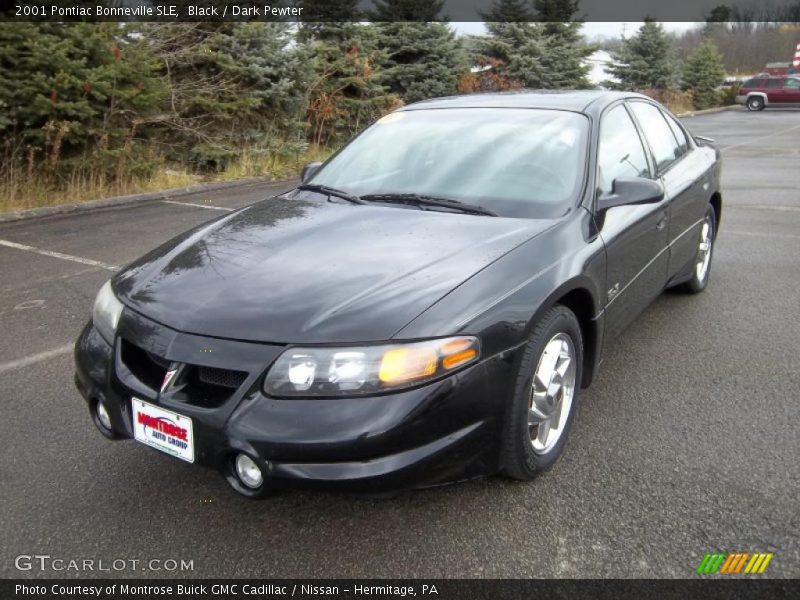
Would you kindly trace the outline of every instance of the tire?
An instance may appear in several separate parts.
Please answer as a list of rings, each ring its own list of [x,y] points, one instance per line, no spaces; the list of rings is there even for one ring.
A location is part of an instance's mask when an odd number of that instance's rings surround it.
[[[747,99],[746,104],[748,110],[753,111],[760,111],[764,109],[765,105],[763,98],[760,96],[751,96]]]
[[[716,234],[716,214],[713,206],[710,203],[707,207],[704,221],[700,229],[698,241],[698,248],[693,265],[691,278],[679,287],[683,291],[694,294],[700,293],[707,287],[710,275],[713,256],[713,250]]]
[[[579,322],[573,312],[561,305],[556,305],[545,313],[535,327],[522,351],[513,394],[505,418],[501,449],[502,473],[512,478],[525,481],[530,480],[538,473],[552,466],[563,451],[575,415],[582,373],[583,343]],[[552,377],[549,382],[550,392],[542,392],[546,386],[541,383],[552,370]],[[545,408],[551,410],[549,428],[544,429]],[[557,392],[556,372],[561,380],[561,388]],[[572,355],[566,367],[564,361],[566,355]],[[534,384],[534,374],[540,375]]]

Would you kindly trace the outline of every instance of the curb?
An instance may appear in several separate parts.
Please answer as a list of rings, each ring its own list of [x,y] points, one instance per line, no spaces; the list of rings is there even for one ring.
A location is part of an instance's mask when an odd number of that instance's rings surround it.
[[[743,108],[741,105],[735,104],[721,107],[717,107],[708,109],[687,112],[675,115],[680,118],[699,116],[707,114],[711,114],[735,109],[739,108]]]
[[[139,203],[145,203],[174,198],[201,192],[225,189],[260,183],[271,183],[278,184],[292,181],[294,179],[278,180],[256,177],[222,182],[214,182],[143,193],[92,200],[84,202],[28,209],[5,213],[0,213],[0,223],[4,223],[50,216],[74,213],[87,212],[107,208]]]

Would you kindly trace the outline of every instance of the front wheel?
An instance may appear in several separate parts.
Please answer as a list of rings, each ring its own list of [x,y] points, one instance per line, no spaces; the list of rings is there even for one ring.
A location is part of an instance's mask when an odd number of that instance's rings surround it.
[[[759,111],[764,109],[765,104],[763,98],[759,96],[752,96],[747,99],[747,104],[746,102],[747,108],[751,111]]]
[[[539,472],[553,465],[563,451],[577,406],[577,396],[582,376],[583,342],[579,323],[573,312],[563,306],[557,305],[545,313],[533,331],[528,342],[523,348],[513,396],[507,412],[502,443],[502,472],[514,479],[529,480]]]
[[[715,235],[715,229],[716,217],[714,208],[710,203],[707,208],[705,217],[700,229],[698,241],[697,251],[692,271],[691,279],[682,286],[683,290],[690,293],[700,293],[706,288],[709,280]]]

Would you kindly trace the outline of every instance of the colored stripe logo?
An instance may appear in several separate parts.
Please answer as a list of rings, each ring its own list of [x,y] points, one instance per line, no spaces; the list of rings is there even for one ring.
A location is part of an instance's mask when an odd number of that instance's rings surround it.
[[[737,552],[733,553],[706,553],[703,559],[696,570],[696,574],[762,574],[766,569],[773,556],[773,553],[758,553]]]

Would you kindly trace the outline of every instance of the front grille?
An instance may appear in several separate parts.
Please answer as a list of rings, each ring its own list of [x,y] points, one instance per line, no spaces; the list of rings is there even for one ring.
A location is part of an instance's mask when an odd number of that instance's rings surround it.
[[[237,389],[243,384],[247,377],[247,373],[239,371],[201,366],[197,367],[199,380],[204,383],[223,387]]]
[[[146,351],[131,343],[124,339],[121,339],[121,361],[137,379],[148,387],[154,390],[159,390],[169,366],[169,362]]]
[[[211,408],[219,406],[231,397],[247,379],[248,372],[189,364],[185,364],[172,384],[175,399],[189,404]],[[136,379],[156,392],[160,390],[164,377],[173,361],[142,349],[122,338],[121,343],[121,361]]]
[[[145,352],[150,360],[161,367],[165,370],[167,370],[171,364],[169,360],[165,359],[154,354],[149,352]]]

